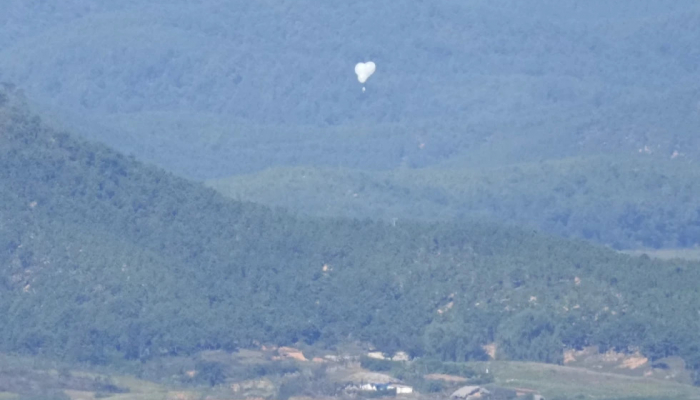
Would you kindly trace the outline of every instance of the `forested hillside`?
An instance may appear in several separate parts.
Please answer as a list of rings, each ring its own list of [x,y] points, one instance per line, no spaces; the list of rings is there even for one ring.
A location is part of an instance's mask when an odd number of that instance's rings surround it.
[[[463,217],[497,218],[567,237],[583,238],[616,248],[691,247],[700,243],[700,212],[696,206],[700,141],[700,5],[695,0],[636,0],[633,6],[601,0],[465,1],[296,1],[269,0],[262,2],[203,0],[94,2],[73,0],[50,4],[40,0],[6,0],[0,18],[0,80],[16,83],[51,123],[182,176],[207,181],[227,195],[315,215],[440,221]],[[372,59],[378,67],[363,93],[352,71],[355,62]]]
[[[0,100],[0,202],[0,350],[48,355],[99,363],[125,357],[135,359],[189,353],[203,349],[233,349],[256,341],[280,344],[304,342],[328,346],[350,340],[369,341],[387,351],[402,349],[416,355],[437,356],[445,360],[479,359],[485,356],[481,345],[496,341],[506,359],[561,362],[563,348],[592,344],[624,350],[636,345],[651,359],[680,354],[692,369],[700,369],[698,263],[664,262],[622,255],[584,242],[563,240],[516,228],[466,220],[452,223],[400,222],[396,224],[356,220],[297,217],[257,205],[232,201],[205,187],[181,179],[103,147],[48,128],[22,105],[15,94],[3,91]]]
[[[461,217],[477,217],[522,224],[567,237],[579,237],[620,248],[694,247],[700,245],[700,211],[697,200],[700,196],[700,170],[695,162],[678,157],[666,161],[650,158],[647,153],[628,158],[593,157],[525,164],[488,170],[450,169],[431,168],[416,170],[406,168],[387,172],[380,172],[304,167],[271,169],[258,173],[208,181],[209,185],[231,197],[297,210],[312,215],[380,218],[386,221],[411,219],[430,220],[449,220]]]
[[[677,152],[697,159],[700,142],[700,68],[700,6],[695,0],[636,0],[633,5],[600,0],[472,1],[299,1],[122,1],[115,3],[73,0],[50,4],[40,0],[6,0],[0,18],[0,79],[21,85],[41,106],[55,110],[57,118],[81,133],[181,175],[202,179],[247,173],[274,166],[317,166],[388,170],[403,164],[415,168],[445,163],[457,167],[491,166],[597,154],[628,155],[648,146],[662,160]],[[373,59],[379,66],[363,94],[352,71],[355,62]]]

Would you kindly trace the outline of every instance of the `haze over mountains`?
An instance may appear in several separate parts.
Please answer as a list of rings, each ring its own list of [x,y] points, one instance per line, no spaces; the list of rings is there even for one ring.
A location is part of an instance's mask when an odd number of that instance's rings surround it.
[[[640,0],[633,5],[600,1],[539,1],[531,5],[516,1],[390,1],[265,2],[225,1],[129,1],[121,2],[69,1],[51,5],[41,1],[8,0],[0,35],[0,78],[23,87],[34,101],[55,107],[59,115],[73,115],[83,126],[88,119],[97,129],[85,129],[85,134],[187,177],[215,178],[277,166],[304,165],[375,169],[437,165],[481,167],[603,153],[621,158],[647,146],[662,159],[678,151],[686,157],[697,157],[700,96],[697,38],[700,34],[700,6],[693,0],[668,1]],[[379,68],[363,95],[352,71],[356,61],[372,58]]]
[[[568,1],[522,3],[517,1],[423,2],[238,2],[101,2],[73,1],[50,5],[39,1],[10,1],[0,32],[0,79],[20,85],[34,102],[65,127],[183,176],[199,179],[221,179],[214,186],[235,197],[306,211],[311,203],[315,214],[394,218],[450,218],[456,215],[486,215],[569,236],[582,237],[619,248],[693,246],[699,243],[700,210],[687,206],[695,191],[693,171],[698,161],[700,114],[700,6],[694,1],[638,1],[633,7],[623,3]],[[351,207],[327,207],[315,197],[315,182],[290,198],[288,183],[298,166],[324,168],[341,191],[355,193],[355,183],[365,171],[404,169],[399,180],[388,177],[387,186],[403,186],[399,201],[365,201],[396,196],[390,189],[376,185]],[[475,173],[487,181],[504,182],[502,166],[545,171],[573,163],[583,176],[598,174],[593,185],[607,189],[579,188],[574,200],[549,198],[554,186],[545,175],[539,192],[521,195],[522,189],[500,191],[468,182]],[[379,67],[363,94],[352,72],[356,60],[373,59]],[[488,204],[453,196],[455,192],[487,192]],[[427,189],[421,181],[434,175],[453,177]],[[652,185],[629,182],[636,177],[676,188],[658,191]],[[631,187],[631,193],[616,193],[611,201],[605,190]],[[238,178],[273,167],[275,174]],[[528,188],[533,172],[525,179],[509,176]],[[256,195],[249,182],[265,189],[266,195]],[[600,171],[603,164],[619,172]],[[322,200],[337,202],[337,193]],[[433,167],[413,174],[410,170]]]

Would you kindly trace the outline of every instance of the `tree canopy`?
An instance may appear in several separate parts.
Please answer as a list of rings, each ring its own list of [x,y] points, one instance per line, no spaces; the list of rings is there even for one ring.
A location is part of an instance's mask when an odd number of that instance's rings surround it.
[[[257,341],[287,344],[305,342],[324,346],[351,340],[366,340],[387,351],[398,349],[453,361],[483,358],[479,346],[496,340],[507,358],[558,362],[563,348],[592,344],[623,350],[637,346],[651,359],[680,354],[692,368],[700,369],[698,264],[684,261],[665,262],[625,255],[578,240],[566,240],[515,227],[468,219],[445,222],[402,222],[394,224],[369,220],[303,217],[249,203],[233,201],[200,184],[189,182],[109,149],[50,128],[29,112],[12,93],[4,93],[0,117],[0,314],[0,350],[47,355],[100,363],[117,358],[139,359],[162,355],[187,354],[204,349],[234,349]]]

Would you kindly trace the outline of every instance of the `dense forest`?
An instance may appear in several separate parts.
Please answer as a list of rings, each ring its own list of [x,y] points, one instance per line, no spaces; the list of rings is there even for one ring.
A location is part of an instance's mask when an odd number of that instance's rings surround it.
[[[104,147],[51,128],[29,111],[18,94],[7,89],[0,92],[0,292],[0,351],[43,355],[100,364],[119,359],[140,359],[190,353],[204,349],[233,349],[250,346],[255,341],[279,344],[305,342],[327,347],[350,340],[369,341],[385,351],[397,350],[454,361],[485,358],[483,344],[497,342],[503,358],[561,363],[563,349],[593,344],[625,351],[636,347],[653,360],[676,354],[684,358],[689,368],[700,371],[699,264],[681,261],[664,262],[628,256],[583,241],[562,239],[520,228],[469,219],[456,219],[451,222],[380,222],[361,219],[314,218],[229,199],[198,183],[190,182]]]
[[[0,80],[17,83],[41,106],[54,110],[54,117],[73,130],[182,176],[203,179],[253,172],[273,166],[314,166],[385,170],[404,165],[415,168],[437,165],[479,167],[602,154],[628,155],[648,146],[659,159],[667,159],[676,151],[697,160],[699,155],[700,97],[700,5],[694,0],[636,0],[633,5],[603,0],[473,1],[357,1],[267,0],[263,2],[206,0],[129,0],[113,3],[73,0],[50,3],[40,0],[5,0],[0,22]],[[378,63],[364,94],[353,73],[354,63],[369,59]]]
[[[588,239],[618,249],[646,247],[691,247],[700,244],[700,212],[696,206],[700,141],[700,5],[695,0],[636,0],[634,6],[601,0],[475,1],[325,1],[321,4],[308,0],[259,2],[204,0],[94,2],[86,0],[69,0],[51,4],[40,0],[6,0],[0,18],[0,80],[16,83],[51,123],[183,177],[207,181],[226,195],[318,216],[447,221],[457,218],[493,218],[567,237]],[[351,70],[355,62],[372,59],[379,66],[363,93]]]
[[[287,208],[318,216],[372,217],[387,221],[413,219],[437,221],[465,217],[485,218],[524,225],[566,237],[583,238],[618,248],[664,248],[693,247],[700,245],[700,170],[694,162],[680,159],[661,160],[649,159],[646,154],[627,158],[591,157],[517,165],[487,170],[459,170],[432,168],[418,170],[408,169],[380,172],[302,167],[271,169],[258,173],[208,181],[208,185],[231,197]]]

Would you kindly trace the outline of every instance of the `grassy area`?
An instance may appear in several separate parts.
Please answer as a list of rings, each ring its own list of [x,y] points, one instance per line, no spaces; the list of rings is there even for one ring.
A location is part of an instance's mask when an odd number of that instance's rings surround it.
[[[173,388],[146,380],[124,375],[101,372],[77,370],[66,365],[42,358],[15,356],[0,354],[0,385],[5,391],[0,391],[0,400],[13,400],[23,398],[39,398],[45,392],[63,392],[73,400],[91,400],[102,397],[114,400],[187,400],[200,398],[202,394],[189,391],[177,391]],[[112,392],[104,392],[100,382],[109,383],[119,388],[124,393]]]
[[[610,373],[592,371],[587,369],[537,363],[501,361],[497,362],[485,362],[472,364],[474,368],[484,370],[488,368],[490,373],[494,375],[496,385],[513,389],[519,388],[536,390],[549,399],[558,397],[571,398],[600,399],[629,399],[633,398],[676,399],[700,399],[700,388],[678,383],[648,378],[633,377]]]
[[[693,261],[697,261],[700,260],[700,248],[692,248],[684,249],[681,248],[677,249],[650,249],[634,250],[624,251],[624,253],[635,256],[646,255],[650,257],[664,260],[681,259]]]
[[[658,379],[632,376],[609,372],[606,368],[599,371],[583,368],[526,362],[493,361],[462,364],[477,373],[487,372],[494,377],[493,386],[525,392],[531,391],[540,393],[548,399],[601,399],[659,399],[700,400],[700,387]],[[184,386],[178,389],[146,380],[124,375],[111,375],[109,381],[122,388],[128,389],[128,393],[102,393],[76,388],[65,388],[64,392],[73,400],[92,400],[102,396],[114,400],[193,400],[208,395],[223,397],[232,395],[228,383],[211,388],[196,386],[186,390]],[[241,354],[235,353],[235,357],[228,356],[234,364],[242,360],[253,360],[262,361],[262,352],[246,351]],[[70,376],[76,379],[103,379],[107,376],[88,372],[70,371]],[[336,372],[341,374],[344,381],[355,372],[367,372],[358,366],[350,369],[342,368]],[[19,397],[15,393],[0,392],[0,400],[14,400]],[[224,358],[227,354],[219,352],[206,353],[207,358]],[[57,371],[35,370],[34,373],[46,372],[56,374]],[[444,394],[448,394],[453,389],[447,386]],[[428,392],[421,392],[420,397],[429,396]],[[333,373],[325,377],[333,381]],[[306,368],[314,367],[313,363],[307,363]]]

